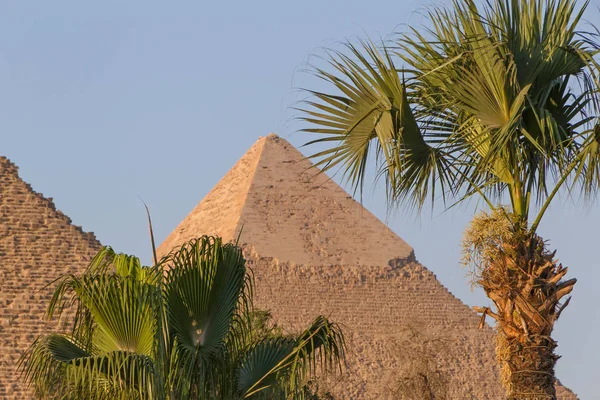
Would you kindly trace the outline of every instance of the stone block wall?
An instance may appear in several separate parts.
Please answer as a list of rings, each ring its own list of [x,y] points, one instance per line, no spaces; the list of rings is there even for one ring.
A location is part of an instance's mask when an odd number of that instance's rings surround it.
[[[56,208],[53,201],[33,191],[31,187],[18,177],[18,168],[4,157],[0,157],[0,398],[10,400],[34,398],[32,393],[26,389],[19,379],[17,363],[21,355],[41,333],[57,329],[57,323],[48,323],[45,318],[46,309],[52,290],[46,286],[64,274],[82,272],[101,245],[92,233],[85,233],[82,229],[71,224],[71,220]]]
[[[417,376],[420,372],[414,358],[420,357],[424,348],[433,343],[443,344],[429,350],[433,355],[434,368],[444,377],[448,399],[498,400],[504,398],[494,352],[494,330],[488,327],[479,329],[480,317],[454,296],[437,280],[434,274],[421,265],[412,257],[402,260],[394,260],[384,267],[373,266],[339,265],[308,266],[279,261],[271,257],[260,257],[251,245],[245,244],[245,253],[248,266],[254,274],[255,286],[255,306],[259,309],[271,311],[276,323],[292,332],[305,329],[317,315],[323,315],[342,325],[347,341],[347,369],[343,375],[331,377],[320,383],[321,389],[332,393],[336,399],[397,399],[398,378]],[[559,386],[560,400],[573,400],[577,398],[569,391]]]

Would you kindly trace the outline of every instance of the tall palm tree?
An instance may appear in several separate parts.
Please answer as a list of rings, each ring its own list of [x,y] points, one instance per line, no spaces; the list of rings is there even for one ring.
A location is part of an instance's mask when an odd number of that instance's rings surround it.
[[[26,381],[33,385],[38,397],[56,399],[106,398],[137,399],[238,399],[303,398],[306,379],[317,368],[328,370],[339,366],[344,356],[344,342],[339,327],[320,316],[303,332],[297,335],[264,334],[259,337],[252,330],[251,277],[247,271],[240,249],[232,244],[223,244],[219,238],[203,237],[185,244],[152,268],[142,267],[138,258],[114,252],[109,246],[101,250],[82,276],[68,275],[59,281],[48,310],[49,316],[54,318],[70,308],[74,317],[72,331],[68,334],[50,334],[39,337],[22,359],[22,368]]]
[[[367,166],[373,161],[379,177],[385,179],[390,204],[406,204],[419,209],[428,201],[451,205],[479,195],[492,211],[477,218],[465,234],[465,261],[475,267],[476,281],[494,303],[496,309],[476,308],[497,321],[499,344],[497,353],[509,399],[554,399],[555,342],[550,336],[555,322],[566,305],[576,279],[565,279],[567,269],[560,266],[536,232],[545,211],[561,189],[574,194],[593,195],[599,187],[600,175],[599,66],[595,59],[599,50],[595,34],[577,31],[588,2],[578,8],[575,0],[487,0],[480,7],[472,0],[455,0],[450,8],[433,8],[426,12],[428,28],[414,29],[379,47],[365,40],[358,45],[347,44],[346,51],[328,51],[328,67],[315,67],[314,73],[331,87],[331,92],[313,91],[300,109],[305,131],[321,136],[308,143],[327,146],[313,155],[324,171],[337,167],[354,190],[362,190]]]

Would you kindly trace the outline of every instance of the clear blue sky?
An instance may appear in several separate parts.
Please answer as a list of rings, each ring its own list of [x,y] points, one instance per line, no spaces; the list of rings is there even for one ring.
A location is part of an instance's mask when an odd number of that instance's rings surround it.
[[[158,241],[164,239],[260,135],[276,132],[298,146],[308,139],[297,131],[291,107],[301,98],[296,87],[320,88],[319,83],[303,72],[312,53],[321,54],[321,47],[338,46],[344,38],[382,37],[423,20],[417,12],[424,1],[307,1],[198,2],[105,1],[101,2],[59,1],[47,2],[3,1],[0,10],[0,152],[19,165],[21,176],[38,191],[54,199],[58,207],[86,230],[95,232],[102,243],[150,259],[144,210],[137,196],[141,196],[151,207]],[[558,256],[578,280],[572,302],[557,324],[556,335],[559,345],[558,377],[585,400],[600,398],[600,345],[596,339],[600,331],[600,295],[596,285],[600,281],[598,227],[600,220],[599,202],[589,207],[565,197],[553,205],[540,231],[559,250]],[[488,304],[482,293],[472,293],[459,263],[461,234],[473,214],[474,204],[443,213],[441,208],[417,217],[401,210],[389,215],[381,189],[367,194],[365,205],[415,248],[417,257],[455,294],[470,305]],[[588,18],[599,24],[598,11],[590,8]]]

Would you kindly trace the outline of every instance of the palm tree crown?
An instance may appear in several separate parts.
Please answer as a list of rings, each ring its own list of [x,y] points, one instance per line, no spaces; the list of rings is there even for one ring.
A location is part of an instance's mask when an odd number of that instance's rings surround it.
[[[252,324],[251,281],[240,249],[232,244],[222,244],[219,238],[204,237],[189,242],[162,259],[160,263],[151,268],[143,267],[136,257],[116,253],[109,246],[99,252],[82,276],[67,275],[59,281],[49,308],[50,317],[61,314],[67,305],[75,309],[73,328],[69,334],[51,334],[40,337],[22,359],[24,376],[41,398],[72,399],[86,398],[161,399],[233,399],[304,398],[306,378],[318,367],[324,370],[340,366],[344,355],[344,339],[338,327],[320,316],[304,331],[294,336],[267,332],[257,337]]]
[[[333,73],[321,68],[314,69],[317,76],[332,84],[338,93],[311,92],[317,99],[308,101],[301,111],[309,126],[303,130],[324,135],[310,143],[335,142],[331,147],[314,155],[324,170],[340,167],[354,188],[362,188],[369,154],[374,152],[379,175],[385,176],[391,199],[421,207],[429,197],[432,201],[450,196],[460,201],[474,194],[482,196],[490,205],[507,193],[514,213],[527,221],[532,200],[542,206],[532,225],[534,230],[549,203],[565,182],[581,184],[587,194],[595,192],[599,182],[600,126],[598,122],[598,65],[595,60],[599,47],[592,33],[579,32],[577,28],[587,4],[577,10],[574,0],[497,0],[487,2],[479,9],[472,0],[457,1],[451,9],[433,9],[426,14],[431,25],[424,33],[414,28],[394,42],[379,48],[369,42],[361,42],[360,46],[348,44],[349,55],[338,51],[329,52]]]

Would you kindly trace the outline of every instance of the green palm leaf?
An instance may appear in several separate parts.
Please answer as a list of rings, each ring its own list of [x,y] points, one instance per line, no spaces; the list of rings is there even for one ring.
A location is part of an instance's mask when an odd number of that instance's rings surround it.
[[[378,159],[378,171],[390,184],[390,195],[394,200],[409,196],[413,205],[422,206],[428,195],[435,196],[436,184],[440,184],[443,190],[448,179],[448,164],[452,160],[443,148],[432,146],[448,135],[443,130],[426,136],[422,132],[415,114],[410,106],[411,88],[400,79],[389,52],[380,53],[372,43],[362,42],[360,48],[347,44],[351,57],[339,52],[331,53],[330,65],[340,74],[334,75],[322,69],[315,70],[317,76],[332,84],[339,93],[333,94],[310,91],[319,101],[306,101],[306,107],[301,109],[304,114],[303,120],[310,124],[304,131],[324,135],[306,144],[313,144],[336,142],[334,146],[312,155],[319,160],[314,164],[325,171],[341,166],[345,177],[356,190],[361,190],[372,144]]]
[[[220,377],[215,374],[219,371],[214,366],[227,358],[225,350],[234,353],[241,343],[239,339],[245,335],[244,324],[238,323],[247,308],[247,301],[245,289],[247,282],[246,270],[240,249],[230,244],[223,245],[219,238],[204,237],[186,244],[162,261],[170,268],[166,280],[166,302],[169,326],[176,341],[175,355],[181,368],[180,373],[174,381],[186,391],[196,384],[206,387],[215,386]]]
[[[600,48],[592,34],[576,30],[588,3],[577,9],[574,0],[489,0],[480,9],[473,0],[454,1],[451,8],[433,8],[426,14],[432,26],[424,31],[413,28],[397,40],[395,47],[385,45],[379,50],[370,43],[361,42],[361,46],[347,45],[348,53],[328,51],[331,70],[316,67],[315,74],[329,84],[331,92],[308,91],[312,96],[299,111],[307,125],[303,130],[322,136],[306,144],[328,144],[327,148],[313,154],[325,171],[335,167],[341,171],[354,188],[362,186],[370,154],[375,154],[375,169],[385,180],[393,200],[404,199],[421,206],[427,197],[436,200],[436,189],[461,201],[475,194],[481,194],[490,204],[508,194],[516,214],[528,220],[531,201],[542,204],[555,196],[553,188],[567,181],[580,182],[588,189],[595,178],[589,125],[597,122],[598,64],[595,59]],[[574,80],[585,90],[579,94],[571,84]],[[403,64],[403,69],[396,69],[396,59]]]
[[[269,338],[253,346],[244,357],[239,377],[238,390],[246,399],[259,395],[273,396],[272,390],[282,390],[286,397],[300,398],[304,395],[303,384],[308,376],[319,368],[323,371],[342,368],[342,362],[345,357],[345,342],[344,337],[339,327],[321,316],[315,319],[311,325],[295,339]]]
[[[294,349],[295,344],[294,340],[285,338],[267,338],[257,343],[250,348],[245,356],[239,371],[239,375],[237,387],[237,391],[246,397],[270,395],[275,396],[273,392],[279,390],[279,385],[277,385],[278,373],[278,365],[287,358]]]
[[[91,263],[87,273],[80,277],[68,275],[59,282],[49,309],[50,314],[63,311],[65,303],[71,303],[77,308],[77,318],[83,322],[81,329],[74,329],[72,336],[60,335],[50,335],[41,338],[33,345],[30,358],[24,367],[26,379],[37,384],[38,391],[57,396],[74,392],[84,397],[95,398],[117,397],[152,398],[155,375],[155,363],[154,359],[157,313],[161,296],[155,285],[147,282],[156,280],[149,271],[144,271],[137,258],[115,253],[109,248],[103,248]],[[49,387],[43,373],[48,373],[55,376]]]

